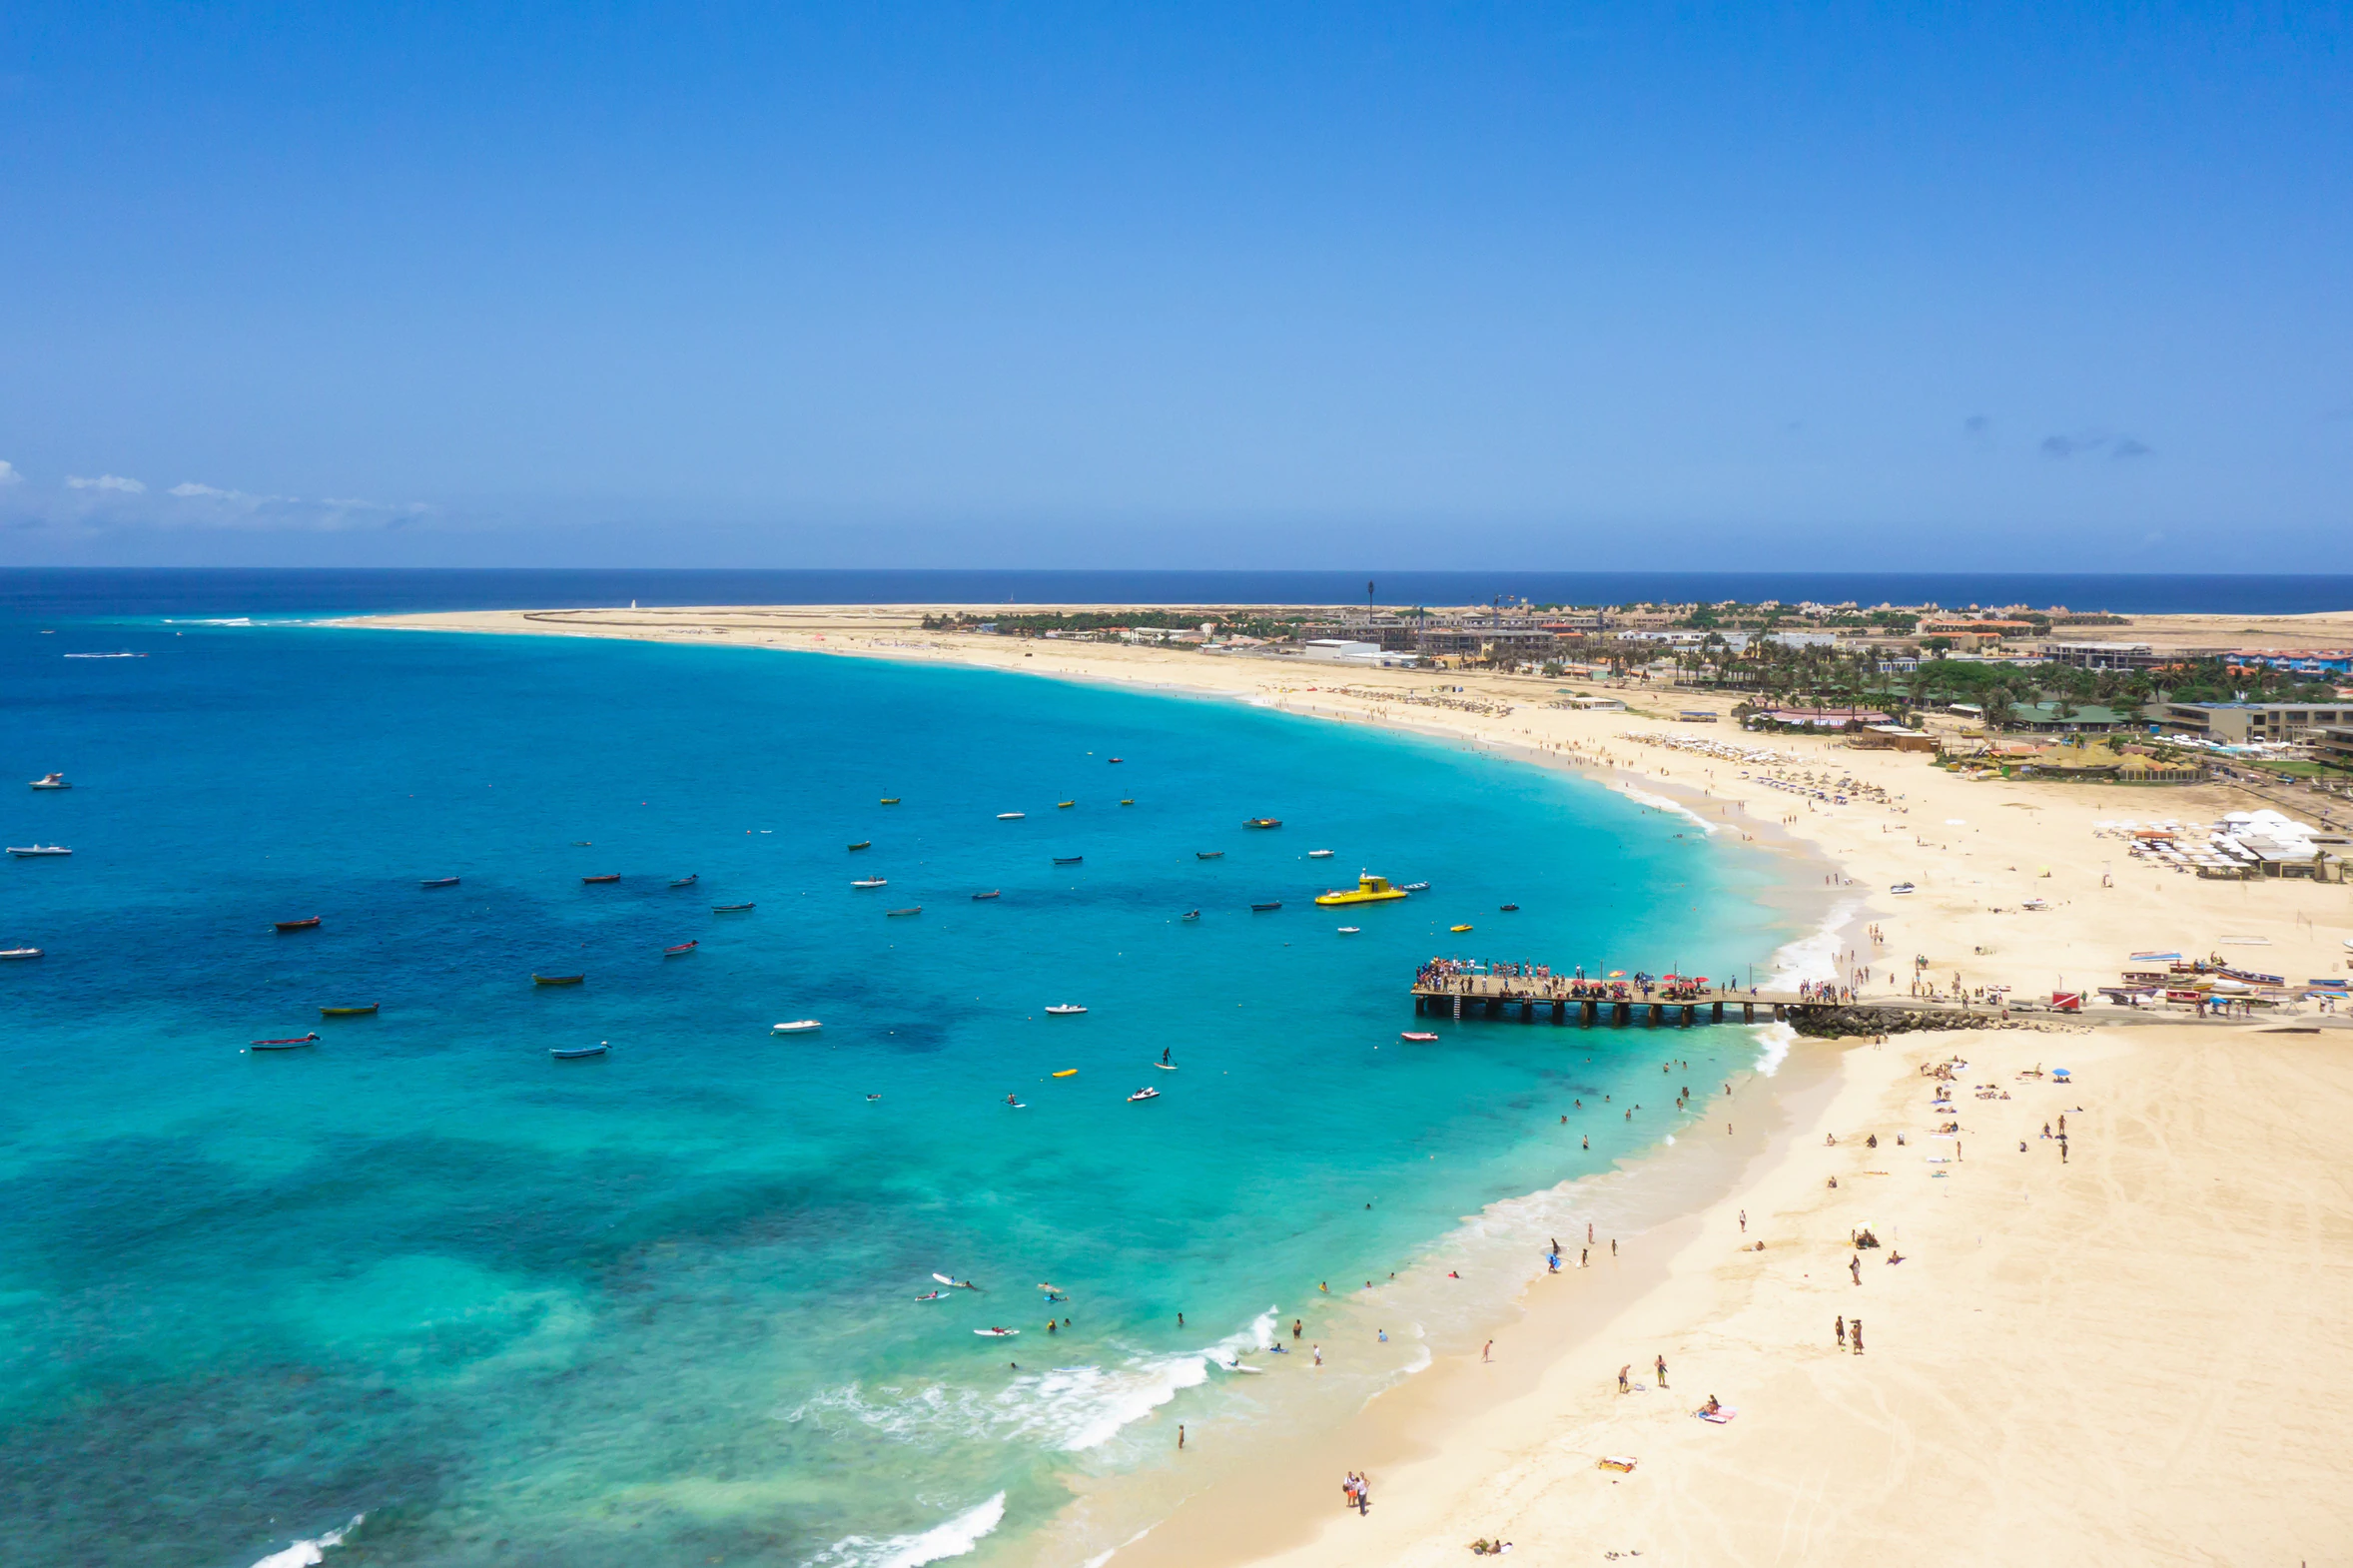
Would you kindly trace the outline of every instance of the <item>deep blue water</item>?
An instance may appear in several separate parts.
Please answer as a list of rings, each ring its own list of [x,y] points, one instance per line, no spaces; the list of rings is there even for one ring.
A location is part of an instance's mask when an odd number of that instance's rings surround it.
[[[747,650],[145,621],[0,617],[0,837],[70,844],[71,859],[0,861],[0,945],[38,944],[47,957],[1,966],[0,1531],[10,1563],[237,1567],[366,1514],[332,1561],[410,1564],[914,1561],[909,1537],[1002,1522],[972,1562],[1007,1551],[1064,1504],[1066,1476],[1143,1473],[1166,1460],[1166,1422],[1253,1419],[1201,1354],[1279,1310],[1329,1339],[1334,1376],[1394,1376],[1408,1345],[1375,1346],[1317,1283],[1383,1277],[1487,1203],[1602,1168],[1669,1130],[1655,1039],[1449,1022],[1437,1048],[1400,1047],[1413,965],[1437,951],[1655,970],[1759,964],[1787,933],[1757,902],[1759,868],[1588,782],[1428,744],[1249,709],[1009,676]],[[1362,867],[1435,886],[1409,903],[1332,915],[1307,900]],[[1755,1054],[1740,1030],[1678,1037],[1697,1084]],[[1071,1330],[1046,1337],[1040,1280],[1063,1287]],[[245,1043],[318,1029],[315,1050],[252,1055]],[[1613,1091],[1639,1122],[1562,1114]],[[919,1303],[938,1269],[989,1287]],[[608,1058],[558,1065],[547,1050],[599,1041]],[[35,794],[20,782],[56,768],[77,787]],[[379,1017],[322,1022],[319,1007],[366,1003]],[[775,1038],[772,1022],[808,1016],[821,1035]],[[534,988],[531,974],[586,974],[580,988]]]
[[[1362,603],[1368,581],[1382,605],[1462,604],[1515,594],[1537,603],[1685,602],[1723,599],[1961,605],[2023,603],[2125,613],[2305,613],[2353,608],[2353,574],[1723,573],[1719,572],[1377,571],[721,570],[0,568],[0,611],[37,615],[267,615],[553,607],[600,604],[845,603],[888,602]]]

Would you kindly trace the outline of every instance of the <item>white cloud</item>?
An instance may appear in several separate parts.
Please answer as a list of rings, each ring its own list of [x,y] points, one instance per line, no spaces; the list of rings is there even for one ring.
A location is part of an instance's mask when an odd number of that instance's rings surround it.
[[[184,481],[171,487],[168,493],[181,497],[229,497],[239,493],[194,481]]]
[[[66,481],[68,488],[106,490],[135,494],[144,493],[147,487],[143,482],[133,478],[110,474],[106,474],[95,478],[79,476],[69,476]]]
[[[0,460],[0,487],[23,482],[23,475],[13,468],[13,464],[7,460]]]

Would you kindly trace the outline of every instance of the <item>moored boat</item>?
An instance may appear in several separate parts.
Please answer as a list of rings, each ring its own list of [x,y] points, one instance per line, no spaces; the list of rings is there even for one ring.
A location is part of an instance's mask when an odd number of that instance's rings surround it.
[[[887,885],[887,878],[877,877],[854,879],[851,885],[855,888],[866,889],[879,888]]]
[[[307,919],[273,922],[275,930],[281,933],[317,928],[322,924],[322,917],[314,916]]]
[[[1518,912],[1519,906],[1515,903],[1506,903],[1499,906],[1500,912]]]
[[[822,1027],[821,1022],[814,1018],[776,1023],[770,1032],[774,1035],[797,1034],[817,1031]]]
[[[1195,860],[1206,860],[1218,858],[1222,858],[1224,851],[1213,851],[1211,852],[1195,852]]]
[[[1250,905],[1253,912],[1269,912],[1281,909],[1281,901],[1267,901],[1265,902],[1255,902]]]
[[[695,885],[699,879],[699,874],[691,874],[686,877],[672,880],[669,885],[673,888],[689,887]]]
[[[616,883],[621,879],[619,874],[605,874],[601,875],[582,876],[581,881],[585,884],[609,884]]]
[[[1119,805],[1124,806],[1132,806],[1137,802],[1132,798],[1124,798],[1119,801]]]
[[[1045,1013],[1052,1016],[1074,1016],[1086,1014],[1088,1010],[1084,1005],[1067,1004],[1051,1005],[1044,1009]]]
[[[341,1018],[371,1016],[378,1014],[380,1009],[379,1003],[362,1006],[332,1007],[322,1006],[319,1010],[324,1018]]]
[[[1200,914],[1199,909],[1194,909],[1183,914],[1180,919],[1187,922],[1198,921]]]
[[[1367,873],[1360,874],[1358,886],[1353,890],[1332,890],[1317,896],[1314,901],[1317,905],[1329,907],[1398,900],[1409,896],[1401,889],[1395,888],[1384,878]]]
[[[1426,881],[1420,881],[1395,885],[1402,891],[1408,893],[1424,892],[1430,890],[1430,884]]]
[[[1435,1033],[1418,1031],[1406,1031],[1400,1033],[1400,1039],[1407,1042],[1416,1043],[1435,1043],[1439,1038]]]
[[[997,899],[1001,897],[1001,890],[992,889],[984,892],[978,892],[972,895],[973,900],[978,901]]]
[[[572,1048],[550,1048],[548,1053],[553,1060],[577,1060],[605,1056],[609,1050],[609,1043],[600,1042],[593,1046]]]
[[[1057,809],[1070,809],[1075,807],[1075,800],[1067,800],[1057,803]]]
[[[1026,817],[1026,813],[1018,812],[1006,812],[997,814],[997,820],[1003,821],[1022,820]]]
[[[846,846],[849,851],[858,851],[871,848],[871,840],[850,843]]]
[[[1069,857],[1052,857],[1052,863],[1056,865],[1074,865],[1083,863],[1083,856],[1071,856]]]
[[[896,805],[901,803],[901,797],[881,797],[879,803],[883,805]]]
[[[914,906],[905,908],[891,910],[887,912],[886,918],[895,918],[921,915],[921,906]]]
[[[1337,934],[1346,935],[1359,934],[1361,928],[1354,926],[1344,926],[1337,929]]]
[[[1449,931],[1453,933],[1465,933],[1469,932],[1474,928],[1469,924],[1457,924],[1449,927]]]
[[[18,858],[61,857],[69,856],[74,852],[69,848],[57,845],[44,846],[37,844],[22,847],[12,846],[7,847],[7,853]]]
[[[1307,858],[1319,859],[1332,858],[1334,852],[1328,849],[1320,849],[1307,851]]]
[[[1265,817],[1245,819],[1243,826],[1248,829],[1275,829],[1281,826],[1281,820]]]
[[[314,1044],[321,1038],[314,1032],[302,1037],[284,1039],[252,1041],[247,1049],[257,1051],[270,1051],[300,1049]]]
[[[44,950],[36,947],[22,947],[0,951],[0,960],[19,960],[36,959],[42,957]]]
[[[686,955],[693,952],[699,947],[699,941],[690,941],[664,948],[664,958]]]
[[[560,976],[542,976],[534,972],[531,977],[534,984],[541,986],[577,986],[584,982],[584,975]]]
[[[451,886],[459,885],[460,879],[454,876],[441,878],[421,880],[419,884],[421,889],[433,889]]]
[[[74,787],[58,772],[52,772],[39,779],[30,782],[30,788],[37,790],[66,790]]]
[[[750,912],[755,908],[755,904],[751,902],[716,906],[712,906],[712,912],[716,914]]]

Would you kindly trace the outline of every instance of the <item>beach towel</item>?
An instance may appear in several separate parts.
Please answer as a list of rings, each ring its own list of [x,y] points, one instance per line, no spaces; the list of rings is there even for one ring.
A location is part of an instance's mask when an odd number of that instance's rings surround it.
[[[1694,1412],[1699,1418],[1717,1424],[1726,1424],[1739,1413],[1735,1408],[1725,1407],[1714,1412],[1700,1411]]]

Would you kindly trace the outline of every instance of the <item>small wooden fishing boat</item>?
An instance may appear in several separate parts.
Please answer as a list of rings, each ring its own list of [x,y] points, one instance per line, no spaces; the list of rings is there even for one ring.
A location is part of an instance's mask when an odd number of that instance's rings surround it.
[[[1119,801],[1119,805],[1124,806],[1132,806],[1137,802],[1132,798],[1125,798]]]
[[[1255,912],[1267,912],[1278,910],[1282,907],[1280,901],[1253,902],[1250,907]]]
[[[1401,1032],[1400,1039],[1412,1043],[1435,1043],[1439,1038],[1435,1033],[1416,1031]]]
[[[699,941],[690,941],[665,948],[664,953],[665,958],[685,955],[694,952],[699,945]]]
[[[882,797],[879,804],[886,805],[896,805],[902,802],[900,797]]]
[[[584,975],[560,976],[542,976],[534,972],[531,977],[534,984],[540,986],[577,986],[584,982]]]
[[[972,895],[973,900],[977,901],[998,899],[1001,895],[1001,890],[990,890],[982,892],[978,892]]]
[[[1501,912],[1518,912],[1519,906],[1515,903],[1505,903],[1498,907]]]
[[[52,772],[39,779],[30,782],[30,788],[37,790],[63,790],[72,789],[72,785],[64,779],[62,773]]]
[[[1280,819],[1259,817],[1245,820],[1243,826],[1247,829],[1275,829],[1281,826]]]
[[[1205,860],[1221,858],[1225,852],[1221,851],[1213,851],[1211,852],[1195,852],[1196,860]]]
[[[1111,764],[1119,764],[1124,762],[1124,758],[1114,756],[1108,759]]]
[[[609,884],[616,883],[621,879],[619,874],[605,874],[601,875],[583,876],[580,880],[585,884]]]
[[[852,851],[858,851],[871,848],[871,840],[848,843],[847,850]]]
[[[896,918],[921,915],[921,905],[887,911],[887,918]]]
[[[712,907],[712,912],[716,914],[750,912],[755,908],[755,904],[750,902],[732,904]]]
[[[367,1006],[334,1007],[322,1006],[319,1011],[324,1018],[342,1018],[378,1015],[380,1005],[372,1004]]]
[[[315,1032],[302,1037],[271,1040],[257,1040],[250,1043],[249,1050],[262,1051],[291,1050],[309,1046],[316,1043],[320,1038]]]
[[[679,879],[673,879],[668,886],[674,888],[694,886],[699,880],[699,874],[690,874],[689,876]]]
[[[1075,1016],[1087,1014],[1088,1009],[1084,1006],[1067,1003],[1045,1007],[1044,1012],[1051,1016]]]
[[[772,1028],[771,1034],[780,1035],[813,1032],[822,1028],[821,1021],[812,1019],[776,1023]]]
[[[1074,865],[1083,863],[1083,856],[1072,856],[1070,857],[1052,857],[1052,863],[1056,865]]]
[[[1200,910],[1194,909],[1183,914],[1179,919],[1186,922],[1193,922],[1198,920],[1200,916]]]
[[[586,1059],[604,1056],[610,1051],[608,1043],[600,1042],[594,1046],[571,1048],[550,1048],[548,1053],[552,1059],[561,1061]]]
[[[314,916],[303,920],[273,922],[275,930],[282,933],[317,928],[322,924],[322,917]]]
[[[461,880],[457,877],[452,876],[442,878],[421,880],[419,886],[423,889],[433,889],[458,885]]]
[[[36,959],[43,956],[43,950],[36,947],[23,947],[0,951],[0,960],[19,960]]]

